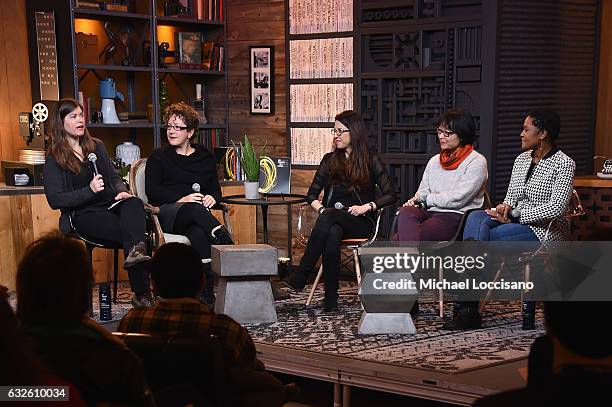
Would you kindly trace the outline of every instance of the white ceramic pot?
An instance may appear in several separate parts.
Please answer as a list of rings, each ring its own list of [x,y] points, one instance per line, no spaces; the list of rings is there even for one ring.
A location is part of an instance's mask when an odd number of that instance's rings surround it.
[[[245,198],[248,199],[259,199],[259,182],[253,182],[246,181],[244,182]]]
[[[132,142],[125,142],[117,146],[116,151],[116,157],[121,159],[122,162],[127,165],[131,165],[140,158],[140,148]]]

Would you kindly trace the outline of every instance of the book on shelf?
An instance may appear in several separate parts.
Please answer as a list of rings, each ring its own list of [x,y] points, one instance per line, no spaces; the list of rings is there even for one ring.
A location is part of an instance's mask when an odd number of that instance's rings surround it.
[[[211,69],[212,61],[212,55],[214,46],[214,42],[208,41],[203,43],[202,50],[202,64],[205,70],[206,69]]]
[[[178,51],[178,62],[181,64],[195,64],[200,65],[202,62],[202,37],[200,32],[175,32],[176,37],[175,46]],[[182,68],[185,69],[192,69],[190,68]]]
[[[100,5],[98,2],[92,1],[83,1],[77,0],[76,3],[76,7],[79,8],[84,9],[101,10]]]
[[[128,5],[126,4],[108,3],[104,3],[105,10],[109,11],[113,11],[128,12]]]

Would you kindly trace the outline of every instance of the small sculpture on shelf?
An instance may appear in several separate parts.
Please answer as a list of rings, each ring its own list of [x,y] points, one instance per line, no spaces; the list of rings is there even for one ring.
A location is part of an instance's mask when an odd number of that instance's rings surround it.
[[[161,42],[158,47],[158,64],[160,68],[167,68],[167,66],[164,62],[165,58],[172,57],[176,58],[176,51],[171,51],[169,50],[169,46],[170,46],[168,42]]]
[[[101,59],[103,57],[106,64],[127,66],[131,66],[134,64],[133,51],[133,34],[134,30],[128,25],[123,26],[116,32],[112,30],[111,22],[107,21],[104,24],[104,29],[108,39],[108,43],[100,54]]]
[[[164,119],[163,115],[166,108],[169,104],[169,96],[167,88],[167,83],[164,81],[160,81],[159,84],[159,103],[161,115],[160,116],[160,123],[164,124]]]

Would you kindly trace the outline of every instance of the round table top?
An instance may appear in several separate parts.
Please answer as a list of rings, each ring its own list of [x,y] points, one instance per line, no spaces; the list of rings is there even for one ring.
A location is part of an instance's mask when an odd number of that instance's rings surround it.
[[[229,204],[246,205],[289,205],[307,202],[307,199],[305,195],[297,194],[260,194],[263,196],[258,199],[246,199],[244,195],[231,195],[222,197],[222,202]]]

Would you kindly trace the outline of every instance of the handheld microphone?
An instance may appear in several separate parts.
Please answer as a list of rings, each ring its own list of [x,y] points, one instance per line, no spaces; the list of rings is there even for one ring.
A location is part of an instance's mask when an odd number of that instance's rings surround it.
[[[334,208],[340,210],[348,210],[348,207],[344,206],[341,202],[337,202],[334,204]]]
[[[197,183],[192,184],[192,189],[195,193],[199,193],[201,189],[200,184],[196,182]]]
[[[510,216],[513,218],[517,219],[520,218],[521,212],[521,208],[517,207],[518,208],[513,208],[510,212]]]
[[[96,163],[97,159],[97,158],[96,154],[92,152],[88,154],[87,158],[93,165],[94,169],[94,173],[95,175],[99,175],[99,174]]]

